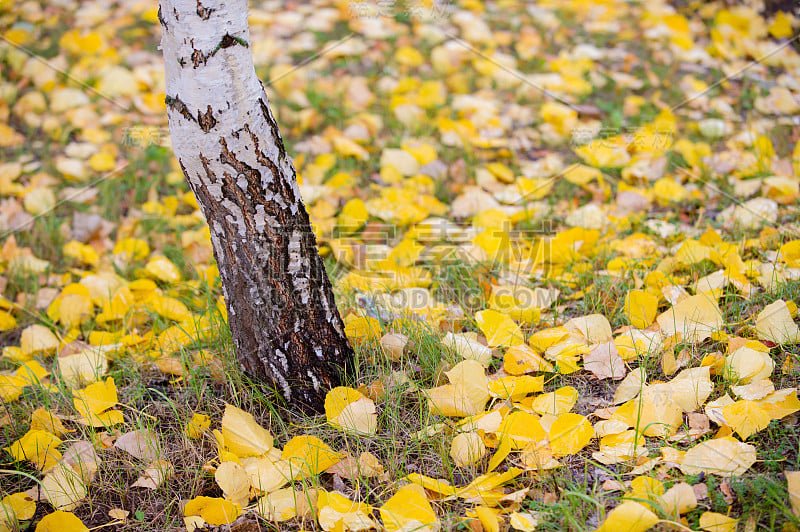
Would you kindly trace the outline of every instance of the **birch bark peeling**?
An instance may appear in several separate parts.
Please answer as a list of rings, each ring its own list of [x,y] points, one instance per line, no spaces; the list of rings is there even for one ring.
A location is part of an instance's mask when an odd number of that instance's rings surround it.
[[[342,371],[352,362],[352,350],[344,334],[344,329],[296,181],[294,166],[286,152],[262,84],[255,73],[250,45],[246,0],[160,0],[159,13],[165,66],[167,111],[174,153],[208,223],[228,311],[229,324],[239,360],[245,371],[258,379],[274,383],[288,402],[301,408],[322,411],[326,391],[339,384]]]

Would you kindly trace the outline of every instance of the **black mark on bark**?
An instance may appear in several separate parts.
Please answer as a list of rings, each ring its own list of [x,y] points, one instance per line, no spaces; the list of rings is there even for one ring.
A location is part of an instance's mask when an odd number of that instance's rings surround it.
[[[200,1],[201,0],[197,0],[197,7],[196,11],[198,16],[203,20],[208,20],[211,14],[215,10],[212,8],[208,8],[204,7]]]
[[[210,130],[215,126],[217,122],[212,113],[212,108],[208,104],[206,113],[198,112],[198,117],[197,121],[200,127],[204,132],[208,132]]]

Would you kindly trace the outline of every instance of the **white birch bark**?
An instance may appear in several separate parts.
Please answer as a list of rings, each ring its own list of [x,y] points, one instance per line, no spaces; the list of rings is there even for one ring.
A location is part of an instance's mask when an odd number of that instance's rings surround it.
[[[352,352],[344,334],[344,330],[298,188],[291,158],[287,155],[265,93],[252,62],[246,0],[161,0],[159,9],[166,80],[166,99],[173,150],[208,222],[226,300],[232,336],[243,368],[256,377],[273,382],[287,400],[320,410],[326,389],[338,384],[341,369],[351,361]]]

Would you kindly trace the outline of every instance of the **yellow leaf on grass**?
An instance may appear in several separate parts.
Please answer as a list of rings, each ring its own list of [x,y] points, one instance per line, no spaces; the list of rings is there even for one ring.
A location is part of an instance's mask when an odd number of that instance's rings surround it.
[[[481,436],[474,432],[467,432],[461,433],[455,436],[451,445],[450,456],[458,467],[467,467],[476,463],[486,454],[486,448]]]
[[[570,319],[564,325],[565,329],[583,339],[586,344],[597,344],[607,342],[612,340],[612,333],[611,326],[607,318],[600,314],[593,314]]]
[[[24,521],[31,519],[34,515],[36,511],[36,502],[27,493],[19,492],[4,497],[0,502],[0,520],[13,521],[13,520]]]
[[[500,528],[500,520],[497,511],[485,506],[479,506],[473,509],[474,517],[477,517],[484,532],[499,532]]]
[[[381,331],[380,322],[372,317],[366,316],[364,317],[357,317],[346,320],[345,331],[347,338],[353,342],[362,343],[368,341],[378,341],[381,336]]]
[[[740,442],[729,436],[703,442],[690,449],[685,453],[679,466],[683,474],[698,474],[702,472],[719,475],[725,477],[742,475],[756,461],[756,448],[752,445]]]
[[[800,343],[800,328],[794,321],[788,306],[786,302],[782,300],[777,300],[763,309],[757,316],[755,328],[759,338],[781,345]]]
[[[642,290],[630,290],[626,296],[625,300],[624,309],[625,314],[631,324],[635,327],[642,329],[646,328],[653,323],[656,317],[658,302],[658,298],[651,294]]]
[[[548,433],[548,437],[553,456],[556,458],[576,453],[589,444],[595,434],[592,425],[585,417],[578,414],[567,412],[559,416],[552,424]]]
[[[336,387],[328,392],[325,401],[325,409],[328,422],[333,426],[343,430],[367,435],[374,434],[377,428],[377,416],[374,402],[355,389],[344,387]]]
[[[176,283],[182,281],[182,276],[177,266],[165,257],[158,256],[150,259],[144,268],[147,275],[157,280],[167,283]]]
[[[746,439],[753,434],[767,427],[771,420],[770,415],[756,401],[740,400],[732,404],[724,406],[722,410],[727,425],[737,433],[742,439]]]
[[[533,393],[542,391],[544,384],[544,376],[534,377],[527,375],[522,376],[508,376],[493,380],[488,382],[488,390],[492,397],[505,399],[514,401]]]
[[[229,451],[240,457],[255,456],[261,456],[268,452],[273,446],[273,437],[269,431],[258,424],[252,415],[232,405],[227,404],[223,415],[221,432],[224,438],[225,445]]]
[[[362,199],[355,198],[348,201],[344,206],[338,217],[338,225],[346,231],[356,231],[366,223],[369,218],[369,214],[366,205]]]
[[[675,518],[688,512],[697,507],[697,499],[692,486],[685,482],[679,482],[675,484],[663,494],[658,502],[666,514]]]
[[[94,426],[100,426],[116,424],[123,422],[122,412],[109,409],[118,403],[117,391],[115,383],[112,377],[108,377],[105,381],[96,382],[81,390],[73,392],[73,405],[83,418],[82,422]]]
[[[707,295],[708,294],[689,296],[679,301],[671,308],[658,316],[657,321],[664,336],[671,336],[680,333],[683,340],[694,343],[698,343],[710,337],[715,332],[721,330],[724,326],[723,314],[715,300]]]
[[[37,524],[36,532],[82,532],[90,530],[82,522],[79,518],[70,512],[58,510],[47,515]]]
[[[792,511],[795,517],[800,517],[800,471],[784,471],[784,474],[787,480],[787,488]]]
[[[487,342],[490,347],[503,346],[514,346],[522,344],[524,339],[521,329],[512,319],[505,314],[494,310],[486,310],[477,312],[475,316],[478,326],[487,338]]]
[[[328,531],[344,532],[350,530],[357,531],[368,530],[377,527],[369,516],[373,510],[367,504],[352,501],[346,497],[335,492],[327,492],[323,490],[318,490],[318,521],[323,530]]]
[[[510,347],[504,356],[503,364],[503,368],[509,375],[521,375],[527,373],[540,371],[553,372],[553,365],[535,352],[532,348],[522,343],[521,345]]]
[[[299,478],[305,475],[317,475],[343,459],[343,455],[333,450],[317,437],[304,435],[292,438],[284,447],[281,458],[290,462],[292,466],[292,472],[295,478]]]
[[[174,298],[165,296],[156,296],[149,299],[146,304],[148,308],[160,316],[166,319],[180,322],[190,318],[192,315],[184,303]]]
[[[502,441],[508,441],[512,449],[522,449],[531,443],[541,442],[547,438],[547,433],[541,425],[539,419],[536,415],[522,411],[516,411],[507,415],[497,432]]]
[[[611,418],[625,422],[631,427],[637,428],[647,436],[658,436],[665,437],[674,435],[683,420],[683,411],[679,404],[672,399],[670,389],[651,387],[647,387],[641,392],[640,396],[620,406]]]
[[[58,437],[51,433],[44,430],[30,430],[23,436],[9,446],[3,449],[13,456],[15,461],[20,461],[29,460],[38,470],[50,470],[61,458],[61,453],[56,449],[62,442]]]
[[[522,532],[534,532],[539,522],[537,518],[533,513],[517,512],[512,512],[509,517],[509,524],[513,530],[516,530]]]
[[[184,516],[200,516],[208,523],[215,526],[218,526],[231,523],[241,515],[242,511],[241,506],[225,499],[203,496],[198,496],[186,503],[183,510]]]
[[[20,339],[20,346],[24,355],[28,356],[49,354],[53,352],[58,348],[59,344],[58,338],[47,328],[41,325],[35,324],[24,329],[21,334]]]
[[[298,474],[300,468],[286,460],[275,459],[271,457],[248,457],[240,460],[250,480],[250,485],[255,489],[261,492],[269,493],[281,488],[293,479],[293,473]]]
[[[736,532],[739,520],[719,513],[711,512],[704,512],[699,519],[699,524],[701,529],[707,532]]]
[[[578,391],[574,388],[570,386],[565,386],[553,392],[541,395],[535,398],[532,403],[532,409],[540,415],[549,414],[557,416],[570,411],[577,401],[578,395]]]
[[[751,348],[746,346],[741,346],[725,358],[723,370],[723,375],[727,380],[741,384],[747,384],[753,382],[757,382],[769,378],[774,370],[774,362],[769,353]]]
[[[52,471],[45,476],[41,483],[42,490],[44,495],[50,504],[57,509],[69,511],[78,507],[86,496],[88,488],[86,482],[82,477],[80,473],[64,462],[57,463]]]
[[[464,360],[445,373],[451,383],[424,391],[427,397],[430,409],[438,414],[448,416],[459,416],[463,417],[477,414],[483,410],[490,396],[488,389],[488,385],[483,366],[475,360]]]
[[[243,506],[248,504],[250,492],[250,482],[249,477],[242,465],[232,461],[225,461],[215,471],[214,478],[221,489],[226,499]]]
[[[407,475],[406,480],[415,484],[419,485],[429,491],[436,493],[445,497],[455,497],[458,493],[458,489],[450,484],[447,480],[430,478],[419,474],[414,473]]]
[[[611,511],[596,532],[644,532],[656,524],[660,520],[657,516],[645,506],[637,502],[631,501],[625,501]]]
[[[423,488],[416,484],[409,484],[400,488],[379,510],[385,529],[390,532],[413,530],[423,532],[434,532],[440,529],[440,524]]]
[[[306,491],[301,491],[290,488],[283,488],[268,494],[258,500],[257,510],[263,517],[271,521],[278,522],[283,522],[298,516],[309,516],[317,502],[316,492],[312,490]]]
[[[210,427],[211,420],[207,415],[196,413],[194,413],[191,419],[186,426],[184,432],[189,439],[199,439],[205,431]]]
[[[98,381],[101,376],[106,373],[108,366],[108,360],[106,354],[100,349],[76,342],[62,350],[57,358],[58,367],[62,378],[67,386],[74,388],[86,383],[92,383]],[[75,350],[66,350],[73,345],[75,345]]]

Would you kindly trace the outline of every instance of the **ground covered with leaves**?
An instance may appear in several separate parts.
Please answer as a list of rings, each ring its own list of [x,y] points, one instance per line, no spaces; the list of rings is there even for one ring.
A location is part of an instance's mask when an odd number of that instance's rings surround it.
[[[294,530],[706,530],[798,530],[800,506],[797,300],[800,295],[800,60],[797,17],[753,2],[567,0],[561,1],[255,2],[250,13],[252,52],[287,143],[359,364],[327,398],[324,417],[300,416],[272,392],[241,374],[232,349],[208,229],[169,149],[156,4],[152,2],[0,1],[0,196],[0,345],[0,530]]]

